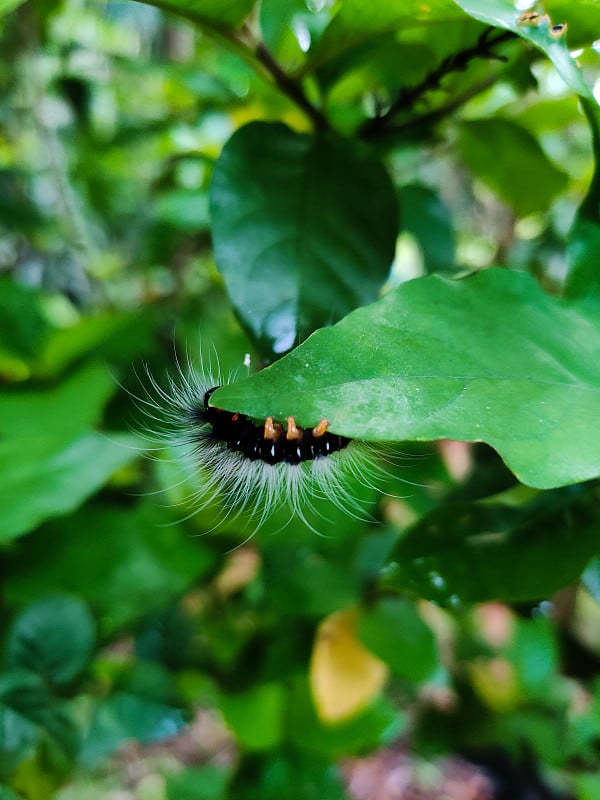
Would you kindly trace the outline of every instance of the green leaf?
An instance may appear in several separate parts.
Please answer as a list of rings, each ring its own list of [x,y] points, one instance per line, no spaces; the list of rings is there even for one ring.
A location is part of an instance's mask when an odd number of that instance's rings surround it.
[[[44,679],[39,675],[21,669],[6,671],[0,677],[0,779],[7,779],[27,761],[32,761],[31,770],[45,769],[47,774],[59,777],[68,767],[77,747],[78,737],[74,723],[63,702],[57,701],[51,697]]]
[[[326,6],[318,9],[314,6],[310,6],[303,0],[261,0],[260,7],[260,27],[264,41],[270,52],[274,54],[278,60],[288,67],[303,63],[306,57],[300,46],[299,37],[302,41],[304,49],[318,37],[321,29],[329,20],[329,10]]]
[[[69,684],[84,670],[91,656],[95,641],[95,623],[86,605],[75,598],[59,596],[39,600],[25,608],[15,619],[9,632],[6,645],[6,659],[9,667],[27,669],[40,675],[52,685],[59,687]]]
[[[537,141],[529,132],[512,121],[497,118],[493,119],[463,122],[460,127],[458,143],[461,156],[471,171],[511,206],[519,216],[525,216],[532,213],[546,211],[550,203],[567,185],[567,176],[550,162]]]
[[[316,617],[320,618],[335,611],[356,604],[359,594],[359,585],[356,577],[346,563],[331,557],[287,543],[271,551],[267,550],[264,557],[264,568],[269,587],[269,600],[281,615]],[[346,523],[342,518],[338,518],[337,529],[332,529],[330,535],[341,535],[340,528]]]
[[[420,617],[416,608],[414,602],[399,598],[382,599],[373,607],[361,610],[358,627],[358,635],[369,651],[387,663],[395,673],[415,683],[431,676],[438,666],[438,658],[436,642],[432,632]]]
[[[577,93],[594,101],[592,92],[584,80],[583,74],[569,50],[565,35],[556,37],[551,34],[552,22],[543,18],[536,24],[519,23],[523,12],[517,9],[515,3],[510,0],[455,0],[453,1],[472,17],[488,24],[510,30],[533,44],[548,56],[567,85]],[[552,21],[562,23],[562,19]]]
[[[58,298],[3,278],[0,282],[0,376],[6,374],[9,379],[15,377],[22,380],[31,376],[46,378],[57,375],[86,354],[93,355],[96,362],[100,362],[103,357],[117,355],[130,361],[142,350],[148,338],[150,324],[155,325],[157,321],[149,319],[149,314],[99,313],[78,319],[75,311],[69,308],[67,313],[74,315],[75,320],[65,327],[55,327],[52,323],[52,303]],[[88,365],[88,371],[99,373],[89,378],[95,384],[103,379],[107,386],[113,385],[107,369],[96,365]],[[14,361],[19,358],[23,359],[19,368],[12,365]],[[76,385],[76,377],[61,386]],[[132,343],[136,348],[131,351]],[[58,307],[63,310],[60,302]]]
[[[168,705],[127,692],[119,692],[100,702],[84,738],[79,756],[80,762],[86,766],[93,766],[98,760],[114,751],[124,740],[135,739],[142,743],[150,743],[174,736],[185,726],[186,722],[182,710]]]
[[[192,767],[166,776],[166,800],[226,800],[227,792],[231,777],[231,771],[210,764],[200,767]]]
[[[225,31],[228,28],[238,26],[248,15],[255,4],[255,0],[143,0],[168,12],[177,14],[202,27],[207,27]]]
[[[23,800],[23,798],[15,793],[9,788],[0,784],[0,800]]]
[[[449,211],[439,196],[427,187],[417,184],[404,185],[400,190],[400,202],[402,229],[411,233],[416,239],[423,253],[424,266],[427,273],[450,271],[455,268],[455,253],[454,232]]]
[[[529,620],[517,619],[515,632],[511,641],[505,652],[510,661],[515,668],[515,672],[524,697],[529,701],[536,700],[543,701],[547,698],[558,667],[558,652],[555,629],[549,619],[542,617]]]
[[[275,752],[260,763],[258,777],[254,771],[241,772],[236,778],[236,800],[282,800],[348,800],[348,795],[345,790],[340,770],[327,759],[293,749],[288,749],[282,753]]]
[[[219,698],[219,707],[227,724],[231,729],[239,743],[245,750],[254,751],[271,750],[280,743],[283,733],[283,715],[285,695],[282,687],[277,684],[263,684],[254,686],[244,692],[232,694],[221,692]]]
[[[548,0],[545,7],[555,23],[568,23],[568,39],[570,48],[581,47],[592,44],[597,37],[600,29],[600,8],[595,0],[577,0],[577,4],[569,0]]]
[[[80,436],[64,447],[56,449],[53,433],[35,443],[28,442],[25,449],[19,451],[19,443],[15,441],[0,445],[0,468],[3,478],[0,488],[0,542],[7,541],[34,528],[47,518],[68,513],[76,508],[105,484],[114,473],[137,457],[138,452],[134,447],[139,443],[135,437],[126,435],[106,435],[90,432]]]
[[[296,747],[305,752],[332,757],[347,756],[378,746],[383,746],[394,741],[405,727],[406,717],[401,713],[397,712],[389,702],[383,699],[378,700],[362,712],[348,720],[335,725],[328,725],[320,721],[317,715],[307,683],[304,679],[297,679],[292,687],[287,729],[291,740]]]
[[[0,17],[4,16],[12,11],[20,5],[26,1],[24,0],[0,0]]]
[[[591,309],[547,296],[529,275],[492,268],[458,282],[433,275],[406,283],[373,305],[356,311],[333,327],[320,330],[288,356],[246,380],[220,388],[211,396],[211,404],[257,418],[297,416],[298,424],[308,427],[325,418],[334,432],[354,438],[375,441],[427,440],[446,438],[490,443],[523,482],[541,488],[551,488],[600,475],[600,426],[592,424],[600,407],[600,314]]]
[[[18,443],[18,448],[27,447],[43,438],[51,439],[57,445],[66,444],[98,420],[106,403],[117,387],[105,366],[91,363],[57,385],[49,388],[20,388],[0,393],[0,457],[4,446],[11,442]]]
[[[141,506],[131,509],[103,505],[96,508],[85,508],[63,520],[48,523],[32,541],[22,539],[10,560],[8,574],[3,582],[3,591],[8,601],[21,603],[40,593],[67,591],[79,594],[93,607],[103,634],[109,634],[161,607],[188,588],[194,579],[203,574],[212,566],[215,557],[195,538],[191,538],[181,527],[165,524],[171,519],[154,506]],[[49,541],[52,548],[52,558],[48,559]]]
[[[582,104],[590,125],[595,165],[594,172],[588,192],[579,209],[569,235],[568,252],[569,262],[564,294],[570,297],[594,298],[597,306],[600,298],[600,109],[595,102],[583,99]]]
[[[329,135],[310,136],[293,132],[281,124],[253,123],[238,130],[226,145],[214,171],[210,194],[215,258],[239,317],[268,352],[283,353],[320,326],[334,322],[349,311],[376,298],[393,259],[397,226],[397,201],[391,181],[380,162],[359,144]]]
[[[50,328],[42,307],[40,294],[30,288],[22,286],[8,279],[1,279],[0,284],[0,344],[12,352],[27,356],[33,356],[41,345]]]
[[[345,0],[325,30],[313,57],[315,62],[319,63],[337,56],[344,51],[388,33],[431,25],[444,25],[452,21],[462,19],[462,14],[458,12],[452,0],[432,0],[426,3],[415,0],[373,0],[367,4],[362,0]]]
[[[186,233],[196,233],[207,230],[210,222],[209,218],[208,197],[206,193],[187,189],[177,189],[164,194],[157,198],[154,208],[154,215],[158,220]]]
[[[128,314],[106,313],[82,318],[78,323],[70,327],[54,330],[38,353],[33,365],[34,375],[44,377],[58,375],[83,356],[88,355],[99,361],[106,357],[117,363],[129,363],[142,352],[150,338],[148,329],[156,323],[150,319],[148,314]],[[105,378],[109,377],[108,369],[104,367]],[[111,379],[111,384],[115,389],[115,381]]]
[[[390,555],[382,574],[382,586],[408,592],[453,608],[465,603],[492,600],[515,602],[543,599],[577,579],[600,545],[600,530],[598,526],[597,499],[594,494],[571,488],[527,498],[522,486],[490,500],[442,506],[424,517],[403,536]]]
[[[32,529],[46,518],[71,511],[105,483],[115,471],[137,457],[139,441],[133,435],[102,435],[89,430],[89,426],[98,419],[105,404],[117,386],[104,366],[89,364],[59,385],[46,389],[19,389],[0,394],[0,469],[3,479],[0,489],[0,543]]]
[[[600,776],[596,773],[590,773],[586,774],[580,774],[573,777],[577,788],[577,797],[581,800],[597,800],[598,796],[600,796]]]
[[[570,232],[567,250],[569,267],[565,288],[565,295],[572,298],[579,298],[583,300],[593,302],[596,307],[600,307],[598,298],[600,298],[600,225],[585,219],[577,218],[574,223]]]

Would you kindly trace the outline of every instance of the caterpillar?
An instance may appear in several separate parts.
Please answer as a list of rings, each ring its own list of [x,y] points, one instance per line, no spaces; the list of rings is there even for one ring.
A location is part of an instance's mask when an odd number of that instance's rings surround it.
[[[219,503],[222,508],[221,522],[231,516],[247,516],[257,531],[276,509],[287,507],[290,518],[299,517],[311,530],[316,528],[305,516],[308,509],[319,514],[320,501],[326,498],[351,516],[368,519],[363,503],[349,487],[359,484],[378,491],[389,476],[380,463],[384,449],[373,444],[355,440],[330,432],[327,419],[318,420],[313,427],[301,428],[292,416],[282,421],[269,417],[264,420],[255,420],[243,414],[224,410],[210,404],[212,395],[225,381],[219,372],[204,371],[202,360],[200,374],[194,370],[188,359],[186,371],[177,361],[177,375],[169,377],[164,389],[146,368],[147,383],[142,379],[143,395],[133,396],[145,419],[142,424],[156,449],[172,449],[176,461],[183,465],[187,479],[193,486],[192,513],[197,513],[210,504]]]

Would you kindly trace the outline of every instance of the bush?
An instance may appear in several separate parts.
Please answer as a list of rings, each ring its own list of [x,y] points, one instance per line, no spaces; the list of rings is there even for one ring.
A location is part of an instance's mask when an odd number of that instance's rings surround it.
[[[330,800],[351,796],[351,759],[387,747],[410,755],[413,788],[435,785],[428,761],[442,771],[448,753],[483,762],[585,800],[598,795],[600,528],[600,371],[600,112],[597,104],[599,11],[593,3],[546,2],[546,12],[517,11],[509,0],[436,0],[432,2],[253,0],[96,4],[71,0],[1,3],[0,190],[0,538],[3,663],[0,685],[0,798],[159,798]],[[194,434],[201,418],[207,371],[227,375],[209,402],[222,413],[231,450],[243,414],[246,456],[262,442],[264,420],[311,429],[323,420],[340,453],[274,470],[223,448],[216,457],[236,474],[214,494],[212,455]],[[234,507],[263,471],[263,495],[249,494],[254,516]],[[308,497],[297,494],[300,471]]]

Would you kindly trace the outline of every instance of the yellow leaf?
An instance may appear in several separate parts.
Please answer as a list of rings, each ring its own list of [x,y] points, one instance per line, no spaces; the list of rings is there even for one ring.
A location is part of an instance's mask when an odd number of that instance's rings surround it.
[[[494,711],[501,713],[515,709],[522,699],[514,666],[505,658],[497,657],[489,659],[479,658],[467,663],[467,669],[471,682],[473,690],[486,705]]]
[[[359,640],[356,634],[357,613],[355,609],[349,609],[332,614],[321,623],[318,629],[313,649],[310,668],[310,685],[318,715],[324,722],[335,723],[343,720],[362,710],[381,691],[387,676],[387,668],[385,664],[369,652]]]

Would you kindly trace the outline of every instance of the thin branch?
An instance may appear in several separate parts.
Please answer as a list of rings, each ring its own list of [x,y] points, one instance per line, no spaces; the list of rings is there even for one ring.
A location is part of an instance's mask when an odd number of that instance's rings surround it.
[[[429,73],[420,84],[402,89],[387,111],[383,114],[367,121],[361,127],[358,134],[361,139],[373,139],[387,132],[391,122],[400,112],[409,110],[423,95],[432,90],[438,88],[443,78],[450,73],[464,70],[474,58],[483,58],[505,60],[505,58],[491,52],[491,48],[516,36],[512,31],[505,30],[492,38],[491,33],[496,29],[489,27],[479,38],[476,44],[471,47],[445,58],[437,68]]]
[[[401,122],[392,125],[388,125],[382,133],[386,137],[405,135],[407,132],[414,131],[433,124],[455,112],[469,101],[484,91],[493,86],[497,79],[497,75],[492,75],[487,77],[475,85],[471,87],[448,103],[425,113],[419,116],[415,116]]]
[[[318,108],[314,106],[306,96],[301,85],[283,70],[281,66],[266,47],[262,41],[255,44],[254,53],[258,61],[268,72],[279,89],[300,108],[306,113],[317,130],[326,130],[330,128],[329,122],[325,116]]]
[[[184,19],[211,36],[220,43],[230,48],[258,75],[265,80],[270,80],[297,106],[307,115],[317,130],[326,130],[331,127],[326,117],[307,97],[300,83],[288,74],[276,60],[261,40],[257,41],[246,24],[238,31],[229,26],[217,22],[189,8],[180,8],[166,0],[137,0],[165,10]]]

